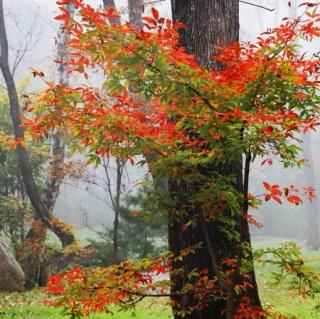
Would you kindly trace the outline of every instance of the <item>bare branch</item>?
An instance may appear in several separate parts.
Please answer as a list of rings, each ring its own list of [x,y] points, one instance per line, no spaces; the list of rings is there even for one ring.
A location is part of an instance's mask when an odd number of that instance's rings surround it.
[[[15,49],[13,48],[9,48],[11,49],[15,51],[16,51],[15,59],[12,68],[12,75],[14,76],[16,70],[23,59],[25,57],[26,53],[34,49],[35,45],[38,43],[41,32],[35,32],[35,28],[37,24],[37,21],[39,17],[39,13],[37,12],[33,15],[30,28],[27,30],[25,30],[25,27],[20,25],[19,21],[17,21],[15,17],[13,18],[15,25],[15,26],[23,36],[24,40],[20,42],[19,40],[19,47]]]
[[[275,8],[271,9],[267,7],[260,5],[245,1],[241,0],[238,2],[242,3],[252,6],[266,10],[271,12],[275,10]]]
[[[149,5],[157,3],[167,1],[165,0],[157,0],[153,1],[145,2],[144,5]]]

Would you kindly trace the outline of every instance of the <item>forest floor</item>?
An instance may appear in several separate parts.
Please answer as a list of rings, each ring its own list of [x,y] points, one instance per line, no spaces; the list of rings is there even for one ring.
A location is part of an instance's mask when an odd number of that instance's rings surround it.
[[[297,291],[288,292],[284,284],[276,285],[272,282],[272,272],[275,270],[270,266],[257,265],[256,270],[260,296],[264,306],[269,308],[274,312],[281,313],[291,319],[320,319],[320,294],[314,298],[304,298],[298,295]],[[44,301],[49,297],[40,290],[36,290],[26,293],[0,294],[0,319],[67,319],[68,317],[63,315],[63,310],[48,307],[44,305]],[[147,299],[138,305],[135,311],[131,311],[121,312],[114,307],[114,316],[103,314],[98,314],[87,318],[89,319],[167,319],[172,318],[170,309],[165,300],[158,301]],[[306,252],[307,257],[320,257],[320,252]],[[260,247],[266,245],[261,240],[256,246]],[[276,239],[274,244],[280,243]],[[266,240],[270,246],[270,240]]]

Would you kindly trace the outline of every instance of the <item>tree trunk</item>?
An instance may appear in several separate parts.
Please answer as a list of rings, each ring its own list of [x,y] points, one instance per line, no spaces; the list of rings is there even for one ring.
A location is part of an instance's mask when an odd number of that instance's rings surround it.
[[[311,250],[319,250],[320,246],[319,222],[318,205],[318,200],[313,201],[315,202],[309,203],[304,203],[304,208],[307,214],[306,219],[307,219],[306,244],[307,248]],[[307,185],[315,188],[316,184],[315,179],[313,168],[314,167],[312,158],[312,154],[311,137],[310,133],[307,133],[303,138],[303,153],[304,157],[308,162],[306,167],[304,167],[303,171],[306,182]]]
[[[123,173],[125,162],[118,159],[116,159],[116,186],[115,195],[114,195],[111,183],[111,179],[109,173],[109,158],[107,162],[104,159],[104,168],[107,180],[107,188],[112,207],[114,214],[113,230],[112,245],[112,262],[115,263],[119,262],[119,221],[121,205],[121,189]]]
[[[248,307],[261,307],[254,272],[248,224],[242,212],[232,212],[227,209],[221,212],[227,217],[233,220],[235,224],[235,229],[240,235],[240,240],[229,239],[227,235],[221,229],[223,222],[205,220],[200,209],[190,202],[190,194],[196,193],[200,186],[195,183],[178,182],[172,177],[169,182],[169,191],[176,204],[176,209],[185,212],[179,219],[171,218],[168,231],[170,251],[175,255],[179,255],[182,250],[201,243],[205,243],[193,254],[189,254],[184,260],[178,260],[173,263],[173,269],[171,273],[173,310],[179,310],[179,307],[188,307],[197,305],[197,299],[191,295],[178,296],[181,289],[187,284],[195,284],[187,275],[194,269],[201,270],[208,269],[210,278],[216,277],[223,297],[207,299],[208,307],[192,311],[184,318],[191,319],[219,319],[226,318],[231,319],[235,313],[243,297],[248,297],[250,301]],[[174,22],[181,21],[187,26],[180,31],[182,45],[186,48],[187,53],[195,55],[199,63],[205,67],[217,69],[223,67],[212,60],[212,54],[216,53],[216,48],[238,41],[239,31],[239,0],[174,0],[172,9]],[[224,165],[223,167],[212,164],[205,167],[199,167],[200,173],[209,176],[217,173],[227,176],[232,175],[236,177],[235,188],[242,194],[248,190],[244,190],[242,171],[242,154],[239,154],[238,161]],[[227,259],[243,257],[242,248],[245,244],[247,248],[246,262],[253,268],[247,273],[248,277],[244,280],[238,271],[228,278],[231,282],[227,284],[218,270],[227,271],[227,267],[222,261]],[[244,281],[248,282],[251,286],[237,296],[234,291],[234,286]],[[196,225],[183,230],[183,226],[192,219],[196,219]],[[242,205],[246,214],[247,206],[246,201]],[[179,314],[175,313],[175,319],[182,318]],[[248,177],[246,173],[246,182]]]
[[[109,8],[113,8],[116,9],[116,8],[114,0],[103,0],[103,2],[105,9]],[[120,19],[110,19],[110,23],[118,25],[120,25]]]
[[[142,15],[144,8],[143,0],[128,0],[129,20],[130,23],[134,26],[139,29],[142,29],[143,27]]]
[[[108,171],[108,164],[104,163],[105,172],[108,180],[108,190],[110,198],[112,202],[112,207],[115,215],[114,218],[113,228],[112,253],[112,262],[119,262],[118,250],[119,234],[119,216],[120,212],[121,192],[121,187],[123,170],[125,163],[117,158],[116,163],[116,192],[115,196],[113,196],[111,187],[110,183],[110,179]],[[129,18],[130,23],[138,28],[142,29],[143,27],[142,21],[143,5],[143,0],[128,0],[128,4]],[[114,0],[103,0],[104,8],[112,8],[116,9]],[[110,19],[110,23],[120,24],[120,19]]]

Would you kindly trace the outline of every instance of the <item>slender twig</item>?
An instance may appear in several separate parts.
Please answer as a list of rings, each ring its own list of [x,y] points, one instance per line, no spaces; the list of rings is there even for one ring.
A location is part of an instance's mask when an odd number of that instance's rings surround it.
[[[111,181],[108,169],[109,169],[109,165],[110,159],[108,156],[107,161],[104,157],[103,160],[103,168],[104,168],[107,180],[107,191],[110,198],[112,204],[113,210],[114,211],[116,210],[116,206],[115,199],[112,192]]]
[[[271,9],[267,7],[260,5],[245,1],[240,0],[239,2],[242,3],[252,6],[266,10],[271,12],[276,10],[274,9],[276,8]]]
[[[156,1],[145,2],[144,5],[148,5],[152,4],[167,1],[165,0],[154,0]]]
[[[85,189],[79,186],[72,183],[66,182],[68,181],[63,181],[63,184],[69,186],[70,186],[77,189],[87,193],[100,201],[105,204],[108,208],[113,209],[111,205],[109,204],[107,200],[93,192],[90,191],[89,188],[85,188]],[[96,186],[95,184],[92,185]]]

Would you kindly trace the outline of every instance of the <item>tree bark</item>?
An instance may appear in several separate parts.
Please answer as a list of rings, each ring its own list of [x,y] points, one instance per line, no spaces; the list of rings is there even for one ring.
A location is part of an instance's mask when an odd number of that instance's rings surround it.
[[[198,304],[193,295],[178,296],[183,286],[195,283],[186,276],[194,269],[201,270],[208,269],[210,278],[217,278],[219,288],[223,294],[222,298],[211,298],[206,308],[199,310],[195,310],[186,315],[186,319],[228,319],[233,317],[243,297],[249,297],[251,307],[261,307],[254,272],[248,224],[244,216],[247,209],[245,201],[241,205],[244,211],[234,213],[227,209],[220,212],[235,222],[235,229],[240,235],[240,241],[230,239],[221,229],[223,223],[216,220],[210,221],[206,220],[199,208],[190,203],[190,194],[196,193],[201,186],[196,183],[177,182],[174,177],[169,179],[169,190],[178,210],[187,212],[178,219],[172,216],[169,225],[168,235],[169,239],[169,249],[176,257],[183,249],[202,243],[201,248],[196,250],[195,254],[189,254],[185,259],[174,262],[171,274],[171,289],[173,305],[190,306]],[[223,67],[212,60],[212,55],[216,53],[216,48],[239,40],[239,0],[175,0],[172,5],[173,20],[182,22],[187,26],[180,31],[182,45],[186,48],[186,52],[194,55],[202,66],[215,69]],[[251,286],[237,296],[234,292],[234,286],[243,281],[239,271],[230,278],[231,283],[226,284],[218,270],[226,271],[228,267],[222,261],[228,258],[238,258],[243,255],[241,245],[248,247],[246,260],[250,265],[252,270],[248,272],[248,277],[245,281],[249,282]],[[208,176],[218,173],[223,175],[236,177],[235,187],[240,194],[245,192],[242,173],[242,154],[238,154],[238,161],[221,166],[212,164],[198,168],[201,173]],[[196,219],[196,225],[185,230],[182,226],[188,223],[191,219]],[[181,318],[180,314],[175,314],[176,319]],[[172,310],[179,310],[178,306],[174,306]]]
[[[143,29],[143,25],[142,16],[144,8],[143,0],[128,0],[129,20],[132,25],[139,29]]]

